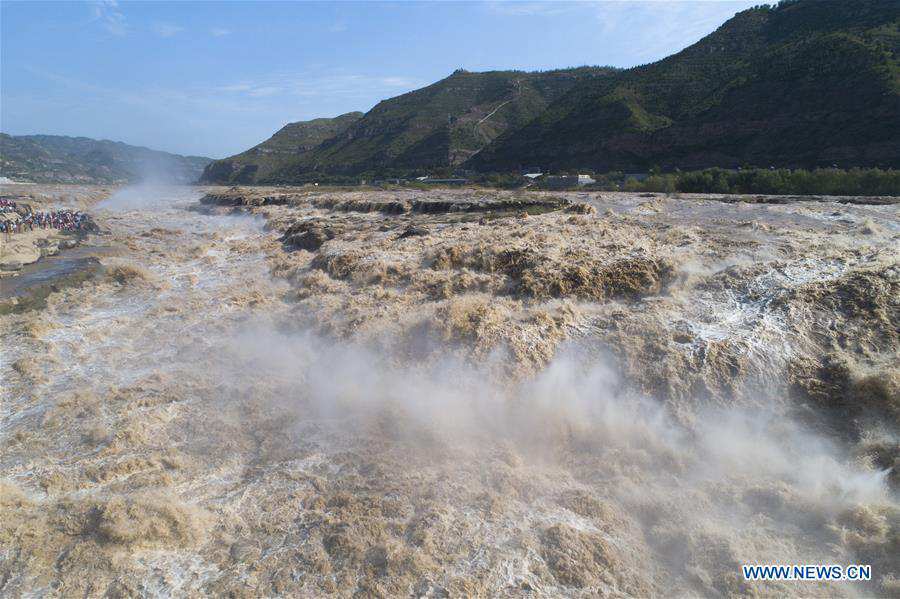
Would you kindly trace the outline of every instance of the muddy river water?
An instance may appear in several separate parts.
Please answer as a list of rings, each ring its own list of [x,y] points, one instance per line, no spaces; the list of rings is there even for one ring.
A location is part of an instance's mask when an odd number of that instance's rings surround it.
[[[898,208],[891,206],[849,206],[830,202],[744,205],[668,199],[576,197],[596,207],[595,216],[543,215],[485,225],[423,221],[430,235],[400,239],[383,213],[337,214],[313,203],[233,212],[199,206],[199,190],[172,188],[120,193],[90,209],[103,232],[90,240],[105,272],[48,297],[45,308],[0,317],[3,338],[0,405],[0,596],[721,596],[725,595],[884,596],[900,593],[900,502],[892,468],[898,454],[896,378]],[[554,230],[594,227],[597,218],[615,223],[580,237],[560,234],[567,247],[603,247],[635,259],[672,260],[665,285],[622,300],[605,270],[605,295],[584,296],[580,282],[552,289],[545,301],[526,270],[550,267],[530,257],[514,270],[465,253],[490,226],[497,244],[535,239],[555,261]],[[869,582],[747,582],[739,567],[754,564],[872,564]],[[318,252],[287,252],[280,238],[286,218],[333,220],[343,229]],[[817,362],[825,347],[857,368],[838,381],[833,362]],[[436,337],[426,325],[409,326],[414,312],[446,325]],[[445,243],[462,249],[444,268],[404,264],[438,264]],[[648,236],[627,249],[617,236],[643,227]],[[517,343],[537,347],[553,336],[552,350],[516,352]],[[338,271],[339,257],[353,255],[361,265]],[[882,401],[869,412],[845,402]],[[504,367],[520,356],[525,370]],[[859,424],[842,429],[842,414]]]

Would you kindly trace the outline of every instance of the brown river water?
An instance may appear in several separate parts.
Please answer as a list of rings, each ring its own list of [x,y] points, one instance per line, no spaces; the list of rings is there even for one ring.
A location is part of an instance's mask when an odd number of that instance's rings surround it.
[[[893,206],[846,206],[828,202],[743,205],[657,198],[572,196],[597,207],[596,216],[541,215],[484,226],[423,220],[431,236],[397,241],[388,215],[334,213],[313,203],[233,214],[199,207],[200,190],[161,187],[120,193],[90,209],[104,233],[93,237],[105,274],[50,296],[44,309],[0,316],[3,339],[0,400],[0,595],[5,596],[664,596],[888,596],[900,593],[900,503],[890,458],[898,455],[896,377],[898,209]],[[605,250],[671,261],[668,287],[633,302],[554,291],[546,301],[523,300],[492,288],[504,263],[470,259],[466,249],[536,239],[549,255],[602,237]],[[790,400],[795,385],[819,389],[833,380],[819,373],[793,384],[783,372],[811,372],[824,349],[853,363],[843,387],[887,399],[875,412],[835,412],[816,403]],[[753,564],[872,564],[871,582],[747,582],[739,566]],[[319,252],[333,261],[316,271],[312,252],[286,253],[279,240],[281,223],[293,218],[331,219],[349,231]],[[445,242],[463,248],[446,269],[403,270]],[[358,273],[337,274],[335,259],[369,251]],[[449,334],[429,337],[411,323],[414,315]],[[479,282],[477,291],[458,291],[456,269]],[[614,224],[577,237],[569,228],[592,227],[597,218]],[[514,274],[530,286],[527,269],[547,266],[532,260]],[[854,417],[853,431],[842,429],[840,413]],[[428,293],[413,295],[427,273]]]

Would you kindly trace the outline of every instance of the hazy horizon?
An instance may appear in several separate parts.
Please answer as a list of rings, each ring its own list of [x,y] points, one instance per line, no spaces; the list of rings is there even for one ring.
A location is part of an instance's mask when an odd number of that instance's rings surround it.
[[[599,2],[495,2],[321,3],[117,2],[113,1],[56,3],[51,16],[42,3],[2,2],[2,89],[0,93],[0,131],[14,135],[49,134],[107,139],[180,154],[222,158],[262,142],[286,123],[371,109],[379,101],[426,86],[449,75],[454,70],[543,70],[589,65],[608,65],[625,68],[651,62],[680,50],[710,33],[735,13],[758,3],[745,1]]]

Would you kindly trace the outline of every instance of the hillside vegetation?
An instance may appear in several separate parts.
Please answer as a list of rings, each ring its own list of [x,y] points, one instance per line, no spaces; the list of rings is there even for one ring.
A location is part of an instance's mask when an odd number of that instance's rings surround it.
[[[507,171],[529,163],[548,168],[587,168],[598,171],[647,171],[651,167],[692,169],[713,166],[734,167],[742,165],[803,167],[826,166],[900,166],[900,70],[896,61],[899,38],[897,2],[881,1],[826,2],[802,0],[743,11],[698,43],[662,61],[582,83],[550,106],[537,120],[504,135],[469,163],[474,170]]]
[[[867,196],[867,201],[881,203],[876,199],[883,196],[885,203],[896,202],[886,198],[900,196],[900,170],[872,168],[835,169],[831,168],[813,169],[753,169],[731,170],[714,167],[707,169],[693,171],[664,173],[655,172],[640,180],[617,171],[597,176],[597,182],[588,189],[660,192],[789,195],[838,196]]]
[[[360,112],[352,112],[333,118],[321,118],[308,121],[289,123],[264,142],[240,154],[208,164],[202,175],[201,182],[228,182],[244,184],[250,184],[275,181],[289,181],[295,174],[304,168],[304,160],[309,152],[331,137],[342,133],[364,115]]]
[[[211,159],[203,157],[177,155],[112,141],[87,138],[45,135],[15,136],[0,133],[0,175],[14,180],[43,183],[69,183],[102,184],[125,183],[148,180],[178,183],[194,183]]]
[[[861,0],[840,2],[793,0],[774,7],[762,6],[739,13],[701,41],[661,61],[626,70],[593,67],[533,73],[510,71],[475,73],[460,70],[429,86],[379,103],[364,115],[291,124],[268,141],[247,152],[211,165],[203,179],[208,182],[299,183],[310,181],[355,182],[360,178],[405,177],[415,174],[510,173],[531,167],[554,172],[568,170],[641,172],[703,169],[711,167],[807,168],[900,167],[900,67],[896,58],[900,39],[900,2]],[[336,130],[291,148],[287,143],[275,151],[268,148],[290,128],[302,128],[322,121]]]
[[[290,124],[257,148],[212,164],[204,176],[204,182],[293,183],[338,176],[405,174],[416,170],[452,167],[459,165],[483,148],[504,131],[522,126],[539,115],[549,104],[581,81],[607,75],[615,70],[608,68],[583,67],[575,69],[541,72],[500,71],[477,73],[460,70],[430,86],[381,102],[360,118],[353,119],[348,127],[338,127],[331,137],[312,149],[297,150],[290,158],[284,153],[273,154],[257,150],[277,139],[287,129],[343,119],[342,125],[351,120],[343,117]]]

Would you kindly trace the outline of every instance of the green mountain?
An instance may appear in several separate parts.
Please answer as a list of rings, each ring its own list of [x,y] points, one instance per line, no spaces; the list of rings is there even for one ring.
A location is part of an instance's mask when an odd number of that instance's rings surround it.
[[[608,74],[613,69],[584,67],[576,69],[541,72],[499,71],[476,73],[458,70],[448,77],[429,86],[379,103],[342,135],[326,142],[311,153],[307,166],[316,171],[338,174],[355,174],[368,171],[383,172],[453,167],[460,164],[483,148],[504,131],[520,127],[537,116],[555,99],[561,96],[580,81]]]
[[[213,162],[206,167],[200,179],[204,183],[235,183],[246,184],[290,181],[298,172],[304,169],[304,160],[310,152],[325,141],[344,132],[354,123],[364,116],[362,112],[352,112],[333,118],[321,118],[308,121],[289,123],[264,142],[244,152],[231,157]]]
[[[552,102],[579,82],[615,72],[610,68],[583,67],[575,69],[541,72],[502,71],[475,73],[459,70],[432,85],[379,103],[361,118],[346,115],[333,120],[323,119],[290,125],[256,148],[210,165],[202,179],[207,182],[295,183],[324,177],[357,175],[363,173],[387,174],[455,167],[471,157],[506,130],[519,127],[536,117]],[[311,150],[312,143],[304,143],[302,149],[291,151],[289,143],[281,144],[279,140],[285,130],[292,127],[302,128],[321,121],[323,126],[335,125],[336,132]],[[277,141],[281,150],[273,153],[265,146]]]
[[[527,164],[555,170],[570,169],[645,171],[653,166],[688,169],[713,166],[734,167],[741,165],[805,167],[822,166],[900,166],[900,69],[897,58],[900,41],[900,4],[895,0],[793,0],[774,7],[763,6],[741,12],[701,41],[661,61],[582,82],[552,104],[539,117],[524,126],[504,133],[465,165],[479,171],[510,171]]]
[[[533,165],[547,170],[646,171],[653,167],[690,169],[750,165],[760,167],[875,166],[900,167],[900,66],[896,57],[900,39],[900,3],[896,0],[792,0],[741,12],[701,41],[661,61],[626,70],[587,67],[545,72],[500,71],[476,73],[460,70],[429,86],[379,103],[362,117],[358,113],[288,125],[269,140],[242,154],[211,164],[203,175],[204,182],[298,183],[310,180],[450,172],[458,169],[485,172],[507,172]]]
[[[0,175],[13,180],[43,183],[71,183],[106,184],[136,182],[146,180],[179,183],[194,183],[211,159],[197,156],[182,156],[106,140],[96,140],[88,138],[44,135],[14,136],[0,133]]]

